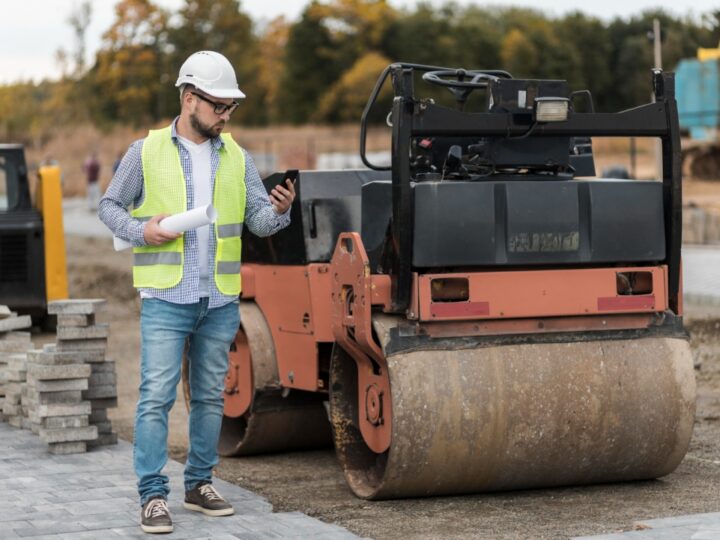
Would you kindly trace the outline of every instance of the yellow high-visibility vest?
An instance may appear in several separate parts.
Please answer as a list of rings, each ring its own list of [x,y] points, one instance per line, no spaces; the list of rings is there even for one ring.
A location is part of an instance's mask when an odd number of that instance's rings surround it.
[[[240,266],[241,252],[241,237],[246,204],[245,165],[244,152],[229,134],[221,134],[225,145],[219,150],[220,158],[214,184],[213,201],[217,216],[213,229],[217,244],[214,271],[214,278],[218,290],[225,295],[238,295],[241,290]],[[142,163],[144,182],[144,202],[130,213],[136,219],[147,220],[158,214],[173,215],[187,210],[186,185],[178,150],[172,139],[170,126],[159,130],[151,130],[144,141],[142,151]],[[159,246],[145,246],[134,248],[133,283],[136,288],[150,288],[163,289],[175,286],[182,280],[184,255],[184,236]]]

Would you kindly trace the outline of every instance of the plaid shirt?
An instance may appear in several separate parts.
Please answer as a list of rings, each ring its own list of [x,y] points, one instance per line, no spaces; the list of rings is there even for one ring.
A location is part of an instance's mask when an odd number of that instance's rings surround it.
[[[99,205],[98,213],[100,218],[115,236],[130,242],[135,246],[144,246],[144,222],[131,217],[127,209],[131,205],[136,208],[141,205],[145,195],[141,156],[144,138],[131,144]],[[251,232],[261,237],[271,235],[290,224],[290,211],[277,215],[270,201],[251,156],[243,150],[245,159],[246,206],[244,222]],[[165,289],[140,288],[142,297],[152,297],[179,304],[195,303],[199,301],[199,271],[197,235],[195,230],[184,232],[184,244],[185,254],[182,280],[178,285]],[[178,150],[186,184],[187,208],[194,209],[194,200],[191,157],[188,151],[178,139],[176,128],[177,117],[172,125],[171,132],[172,139]],[[235,300],[237,296],[223,295],[217,288],[211,272],[209,280],[209,308],[219,307]],[[211,140],[211,194],[214,189],[214,181],[220,158],[219,151],[225,144],[219,136]],[[213,269],[216,255],[216,240],[214,234],[210,234],[208,269]]]

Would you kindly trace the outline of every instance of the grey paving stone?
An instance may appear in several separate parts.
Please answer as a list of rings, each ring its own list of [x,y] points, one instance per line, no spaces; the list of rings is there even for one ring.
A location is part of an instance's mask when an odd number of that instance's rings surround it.
[[[3,405],[3,413],[9,416],[13,416],[21,414],[21,405],[12,403],[7,400]]]
[[[116,397],[112,398],[108,398],[92,399],[91,401],[93,410],[98,409],[102,409],[113,408],[117,407],[117,398]]]
[[[26,520],[20,520],[18,521],[7,521],[2,523],[2,529],[3,533],[8,530],[21,529],[27,528],[32,525]]]
[[[105,353],[107,345],[107,340],[103,338],[101,339],[67,340],[69,341],[59,340],[56,344],[56,349],[61,352],[74,351],[92,351]]]
[[[36,411],[30,411],[30,419],[39,423],[40,418],[55,416],[64,416],[89,415],[91,410],[91,406],[89,401],[84,401],[77,404],[61,404],[39,405]]]
[[[17,393],[13,392],[14,393],[7,393],[5,397],[4,398],[3,403],[11,404],[15,405],[19,405],[21,400],[21,393]]]
[[[6,364],[5,369],[16,370],[27,370],[27,354],[12,354],[6,358]]]
[[[87,450],[86,441],[71,441],[69,442],[55,442],[48,444],[48,451],[52,454],[59,455],[63,455],[81,453],[85,453]]]
[[[21,538],[34,537],[44,535],[59,535],[65,533],[83,532],[87,530],[81,525],[79,523],[65,520],[55,520],[51,525],[44,527],[37,527],[33,526],[23,529],[15,529],[15,533]]]
[[[44,442],[49,443],[60,443],[82,441],[89,441],[97,438],[97,428],[94,426],[85,426],[87,427],[50,429],[45,428],[41,428],[39,432],[40,439]]]
[[[72,404],[82,402],[82,390],[74,390],[55,392],[40,392],[28,390],[27,397],[37,404]]]
[[[107,385],[90,385],[88,389],[82,392],[83,399],[94,400],[98,399],[117,398],[117,388],[115,384],[109,384]]]
[[[88,379],[88,384],[91,386],[112,385],[116,385],[117,381],[116,374],[113,372],[96,372],[93,369],[90,376]]]
[[[98,533],[99,532],[96,530],[80,533],[74,533],[67,535],[62,535],[58,538],[54,538],[53,540],[98,540]],[[121,537],[112,532],[108,533],[106,530],[102,530],[103,538],[107,536],[114,539],[121,538]]]
[[[96,422],[91,422],[91,424],[96,426],[98,430],[98,433],[108,433],[112,432],[112,422],[108,420],[104,421]]]
[[[53,380],[41,381],[43,380],[34,380],[31,385],[39,392],[58,392],[76,390],[86,390],[88,387],[88,378],[79,378],[77,379]]]
[[[115,528],[108,531],[116,535],[121,538],[146,538],[147,535],[140,530],[139,526],[133,526],[135,527],[119,528]]]
[[[116,374],[115,363],[113,360],[106,359],[105,362],[99,363],[93,363],[91,366],[92,371],[91,376],[93,376],[96,374],[109,373]]]
[[[95,424],[102,422],[108,421],[107,412],[107,408],[93,408],[91,413],[89,417],[90,423]]]
[[[0,353],[13,352],[25,352],[32,348],[33,346],[31,341],[10,340],[6,340],[0,339]]]
[[[58,314],[57,317],[57,327],[72,326],[86,326],[93,325],[95,321],[95,314],[84,315]]]
[[[105,299],[72,299],[68,300],[63,300],[53,301],[48,303],[48,314],[65,315],[71,315],[82,314],[87,315],[97,313],[103,306],[106,302]]]
[[[5,382],[10,382],[8,383],[17,382],[22,382],[26,381],[26,370],[10,369],[6,368],[4,371],[5,378]]]
[[[105,351],[100,349],[96,350],[78,351],[79,350],[61,351],[57,350],[56,344],[46,344],[35,358],[35,351],[28,352],[28,357],[36,363],[51,364],[97,363],[101,363],[105,362]]]
[[[99,325],[85,326],[58,326],[57,331],[58,340],[89,340],[101,338],[107,338],[109,334],[109,324],[97,324]]]
[[[32,326],[31,319],[30,315],[23,315],[23,316],[7,318],[3,320],[0,320],[0,332],[8,332],[13,330],[17,330],[26,328],[30,328]]]
[[[25,511],[18,510],[17,512],[12,514],[3,512],[0,516],[0,527],[4,527],[6,522],[21,520],[25,520],[37,518],[40,514],[36,511],[28,511],[26,508]],[[47,519],[58,519],[56,520],[66,519],[71,515],[67,512],[63,511],[56,511],[52,512],[43,512],[42,516]]]
[[[28,375],[37,380],[56,380],[71,379],[86,378],[90,376],[91,370],[90,366],[84,363],[59,365],[43,365],[30,363],[28,366]]]

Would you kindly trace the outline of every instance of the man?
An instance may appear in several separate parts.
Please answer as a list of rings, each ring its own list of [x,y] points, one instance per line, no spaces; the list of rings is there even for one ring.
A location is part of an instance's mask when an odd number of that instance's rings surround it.
[[[268,236],[290,224],[289,209],[296,194],[291,181],[273,189],[268,198],[251,157],[222,131],[244,94],[238,88],[235,72],[228,60],[218,52],[202,51],[191,55],[181,67],[176,86],[180,88],[181,112],[169,127],[151,132],[130,146],[100,204],[99,216],[114,234],[134,245],[133,280],[141,295],[141,382],[135,422],[134,463],[142,509],[141,528],[148,533],[168,533],[174,530],[166,502],[169,491],[168,478],[161,472],[167,460],[168,413],[175,401],[185,343],[187,337],[191,396],[189,426],[189,450],[184,472],[185,508],[213,516],[232,515],[233,508],[212,486],[212,469],[218,463],[217,448],[223,409],[222,393],[229,349],[239,325],[241,231],[244,223],[258,236]],[[164,217],[213,202],[218,215],[216,223],[179,235],[163,229],[159,221]]]

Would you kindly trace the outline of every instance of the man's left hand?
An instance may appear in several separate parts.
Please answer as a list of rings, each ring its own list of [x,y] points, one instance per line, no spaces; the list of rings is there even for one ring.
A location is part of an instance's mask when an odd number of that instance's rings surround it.
[[[285,213],[290,207],[295,197],[294,182],[289,179],[285,179],[285,185],[279,184],[271,190],[269,197],[276,213],[280,215]]]

